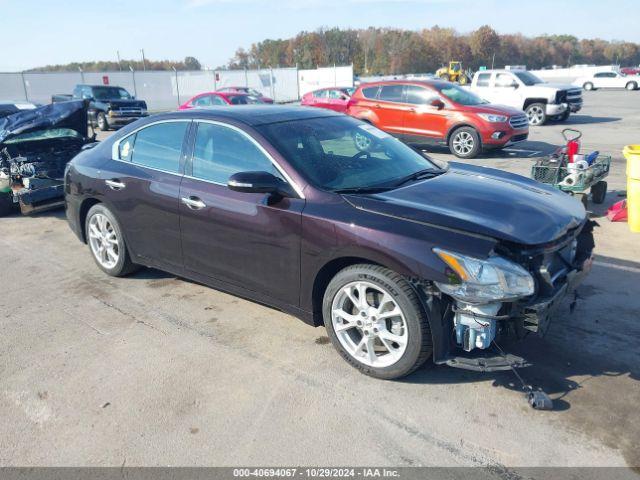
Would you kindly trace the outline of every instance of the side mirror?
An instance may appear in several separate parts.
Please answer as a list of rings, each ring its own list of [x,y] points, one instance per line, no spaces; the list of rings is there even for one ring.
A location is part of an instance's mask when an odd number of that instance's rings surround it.
[[[270,173],[262,171],[249,171],[234,173],[229,179],[227,185],[230,190],[245,193],[262,193],[273,194],[282,197],[292,197],[294,194],[290,186],[285,182]]]
[[[346,95],[341,95],[340,98],[341,100],[345,101],[350,100],[348,99],[351,98]]]
[[[519,88],[519,84],[516,82],[514,82],[509,86],[515,89],[518,89]]]
[[[430,102],[430,105],[434,107],[438,110],[440,110],[444,109],[445,105],[443,101],[439,99],[435,99]]]

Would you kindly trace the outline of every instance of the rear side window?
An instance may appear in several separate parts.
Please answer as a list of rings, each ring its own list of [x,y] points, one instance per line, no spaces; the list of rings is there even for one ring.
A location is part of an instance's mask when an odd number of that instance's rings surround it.
[[[120,157],[138,165],[173,173],[179,173],[180,157],[185,133],[189,122],[168,122],[150,126],[138,131],[133,142],[133,147],[125,145],[130,137],[122,141],[120,145]]]
[[[255,143],[245,135],[231,128],[221,125],[201,122],[198,125],[192,162],[192,174],[194,178],[205,180],[220,184],[226,184],[230,176],[238,172],[251,171],[265,171],[273,174],[281,178],[281,176],[270,160]]]
[[[477,78],[476,85],[480,87],[488,87],[490,83],[490,81],[491,73],[481,73],[483,74],[478,74]]]
[[[365,98],[372,99],[376,99],[379,88],[378,86],[374,86],[376,87],[371,87],[363,88],[362,90],[362,94]]]
[[[207,106],[211,106],[212,104],[212,96],[210,95],[205,95],[196,99],[192,102],[193,106],[202,107]]]
[[[399,103],[403,101],[403,85],[387,85],[382,87],[379,96],[380,100],[391,102],[397,102]]]
[[[322,91],[317,91],[313,93],[314,98],[318,98],[322,99],[327,97],[327,90],[320,90]]]

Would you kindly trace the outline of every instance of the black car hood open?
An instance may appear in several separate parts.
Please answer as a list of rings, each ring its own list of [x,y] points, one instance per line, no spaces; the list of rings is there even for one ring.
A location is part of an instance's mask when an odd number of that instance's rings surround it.
[[[87,104],[83,101],[70,101],[66,102],[54,103],[33,109],[21,111],[0,119],[0,145],[8,139],[18,135],[35,131],[56,128],[68,128],[78,132],[84,139],[88,136],[87,113]]]
[[[369,195],[344,195],[353,206],[372,212],[464,231],[524,245],[538,245],[554,241],[585,221],[586,213],[581,203],[568,195],[550,187],[521,176],[494,169],[473,166],[452,162],[447,172],[433,178],[421,181],[384,193]]]

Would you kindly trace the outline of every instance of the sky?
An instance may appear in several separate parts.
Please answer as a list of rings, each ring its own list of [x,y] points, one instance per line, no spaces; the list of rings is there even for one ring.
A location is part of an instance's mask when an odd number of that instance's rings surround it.
[[[144,49],[146,58],[182,60],[186,56],[196,56],[203,66],[213,68],[225,64],[239,46],[247,48],[253,43],[269,38],[288,38],[303,30],[315,30],[321,27],[392,27],[418,30],[436,25],[455,28],[461,32],[469,32],[487,23],[500,33],[520,33],[530,36],[541,34],[571,34],[581,38],[599,37],[609,40],[624,40],[640,43],[640,16],[638,0],[517,0],[509,2],[504,0],[167,0],[66,0],[62,2],[38,0],[0,0],[0,22],[4,47],[0,56],[0,72],[18,71],[48,64],[61,64],[73,61],[116,60],[118,50],[122,58],[140,58],[140,49]]]

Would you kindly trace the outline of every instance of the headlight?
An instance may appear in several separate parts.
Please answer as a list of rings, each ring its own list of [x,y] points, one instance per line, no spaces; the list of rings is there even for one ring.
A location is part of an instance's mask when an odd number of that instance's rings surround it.
[[[496,301],[510,300],[528,296],[533,294],[535,290],[534,281],[531,275],[521,266],[499,256],[492,256],[485,260],[475,258],[435,248],[434,252],[443,260],[451,270],[449,283],[436,282],[439,289],[444,293],[464,302],[478,304]]]
[[[503,123],[507,121],[508,117],[507,116],[490,114],[484,114],[482,113],[477,115],[481,116],[480,117],[489,122],[494,123]]]

